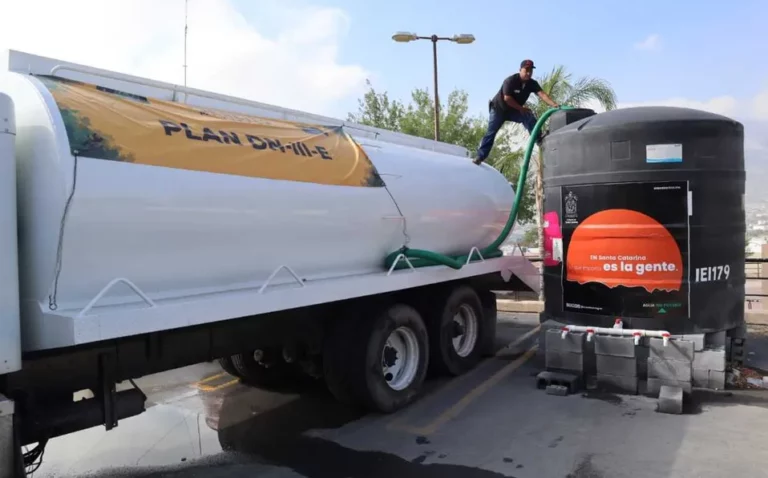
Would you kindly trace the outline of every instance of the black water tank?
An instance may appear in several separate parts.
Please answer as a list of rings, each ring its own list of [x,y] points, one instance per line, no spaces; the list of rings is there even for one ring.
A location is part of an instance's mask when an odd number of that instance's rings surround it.
[[[541,317],[571,324],[611,327],[618,316],[623,319],[625,328],[665,329],[674,334],[727,330],[743,324],[745,292],[745,178],[742,124],[726,117],[692,109],[669,107],[641,107],[614,110],[570,122],[560,121],[552,125],[543,145],[545,188],[545,309]]]

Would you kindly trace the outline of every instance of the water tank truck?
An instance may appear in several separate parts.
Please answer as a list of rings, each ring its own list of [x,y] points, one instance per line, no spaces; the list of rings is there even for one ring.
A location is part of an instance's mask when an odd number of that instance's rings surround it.
[[[22,473],[52,438],[95,426],[116,427],[119,421],[143,412],[146,398],[133,379],[214,359],[245,383],[268,388],[305,376],[324,381],[337,399],[375,411],[393,412],[417,398],[428,368],[456,376],[472,369],[491,349],[495,337],[496,305],[494,290],[538,290],[538,270],[520,254],[502,254],[499,249],[514,223],[515,188],[491,166],[474,166],[464,148],[296,111],[19,52],[7,53],[0,76],[0,302],[0,478]],[[89,389],[92,397],[73,402],[73,393]],[[38,447],[23,456],[20,447],[34,444]]]

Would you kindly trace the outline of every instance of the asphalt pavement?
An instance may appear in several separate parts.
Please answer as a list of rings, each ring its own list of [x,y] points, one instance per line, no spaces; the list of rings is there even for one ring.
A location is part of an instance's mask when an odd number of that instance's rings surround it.
[[[150,396],[146,413],[123,421],[110,433],[99,427],[50,441],[37,477],[194,477],[323,478],[376,477],[416,478],[556,477],[573,478],[768,476],[768,455],[762,449],[768,441],[768,391],[697,392],[682,416],[657,414],[655,399],[590,392],[563,397],[550,396],[535,387],[534,377],[543,365],[536,354],[537,320],[532,314],[501,314],[496,355],[465,376],[453,380],[431,379],[420,401],[393,415],[361,415],[340,405],[320,386],[295,394],[278,394],[245,387],[214,364],[202,364],[144,378],[136,382]],[[759,336],[749,361],[768,361],[768,340]]]

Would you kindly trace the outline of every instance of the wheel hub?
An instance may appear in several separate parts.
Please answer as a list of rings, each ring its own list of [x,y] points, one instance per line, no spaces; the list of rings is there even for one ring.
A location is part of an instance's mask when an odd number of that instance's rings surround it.
[[[391,332],[382,351],[382,357],[381,361],[382,369],[382,373],[389,386],[395,390],[402,390],[411,385],[417,373],[419,364],[420,350],[416,335],[409,327],[400,327]]]
[[[384,347],[383,360],[383,366],[387,368],[392,367],[395,365],[398,359],[398,355],[397,350],[393,347],[388,345]]]
[[[461,357],[468,357],[474,350],[477,342],[479,329],[479,322],[478,317],[473,308],[463,303],[459,308],[453,319],[453,337],[452,342],[455,352]]]
[[[466,327],[461,323],[455,320],[452,322],[453,326],[453,338],[460,337],[464,335],[466,330]]]

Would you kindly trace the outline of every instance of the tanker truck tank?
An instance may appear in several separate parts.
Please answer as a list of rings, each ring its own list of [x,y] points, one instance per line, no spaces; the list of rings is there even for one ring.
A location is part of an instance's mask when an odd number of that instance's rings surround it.
[[[364,138],[356,141],[346,129],[335,126],[311,125],[176,103],[56,77],[7,73],[2,80],[2,89],[14,98],[18,112],[19,214],[22,307],[33,329],[50,328],[49,338],[56,335],[56,322],[42,318],[54,313],[90,309],[96,296],[100,305],[137,304],[136,293],[147,301],[182,301],[190,297],[258,288],[282,265],[305,281],[364,274],[383,269],[386,256],[402,247],[423,248],[450,255],[467,254],[473,247],[482,248],[494,241],[508,218],[515,193],[506,179],[493,168],[475,166],[467,158]],[[40,342],[38,334],[25,336],[25,349],[71,345],[57,340]],[[103,297],[98,295],[118,277],[134,289],[116,287]],[[270,283],[289,285],[294,279],[283,273]],[[162,330],[170,324],[149,324],[141,330]]]
[[[3,257],[0,261],[0,377],[5,373],[16,371],[21,368],[20,331],[19,292],[17,250],[17,229],[15,153],[15,125],[14,104],[9,96],[0,93],[0,225],[0,253]]]
[[[541,317],[568,324],[611,327],[618,316],[623,320],[625,328],[666,330],[673,334],[715,333],[744,325],[745,273],[745,182],[743,125],[726,117],[692,109],[670,107],[641,107],[614,110],[576,120],[551,132],[544,141],[546,247],[550,252],[544,263],[545,310]]]

